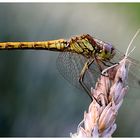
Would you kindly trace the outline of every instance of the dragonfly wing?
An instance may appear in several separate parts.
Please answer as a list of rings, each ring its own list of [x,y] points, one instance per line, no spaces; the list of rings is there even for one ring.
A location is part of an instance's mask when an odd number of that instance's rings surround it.
[[[87,58],[82,56],[82,55],[70,52],[63,52],[59,54],[57,61],[57,67],[62,76],[73,85],[78,88],[81,89],[83,89],[79,82],[79,76],[81,72],[81,71],[88,59]],[[128,79],[129,91],[133,90],[134,89],[140,89],[140,62],[133,59],[129,57],[128,59],[131,61],[131,66],[130,66]],[[83,81],[90,91],[91,87],[95,87],[95,84],[97,80],[100,76],[101,75],[101,71],[99,69],[99,65],[101,64],[97,64],[96,61],[89,67],[89,68],[85,74]],[[123,53],[117,53],[115,57],[110,62],[117,63],[124,57]],[[138,93],[134,93],[136,94],[129,94],[127,95],[131,97],[128,97],[129,99],[134,98],[140,98],[140,94]],[[108,66],[104,66],[103,69],[104,69]],[[108,64],[110,64],[109,62]]]
[[[57,68],[62,76],[68,81],[72,84],[78,87],[79,87],[78,79],[79,75],[80,68],[77,67],[79,67],[79,63],[77,66],[77,61],[79,60],[80,62],[79,58],[76,62],[75,57],[76,56],[71,53],[69,52],[61,52],[58,57],[57,62]]]
[[[129,86],[133,88],[140,89],[140,62],[137,61],[131,58],[127,58],[131,61],[130,69],[129,67],[128,81]]]
[[[63,52],[59,54],[57,61],[57,67],[62,76],[73,85],[78,88],[82,89],[82,87],[79,82],[79,78],[81,71],[83,68],[88,59],[87,58],[82,56],[82,55],[70,52]],[[83,81],[86,86],[87,86],[90,91],[91,88],[92,86],[93,88],[97,79],[101,73],[98,68],[96,63],[93,63],[86,72],[84,76],[84,77]]]
[[[137,62],[131,58],[129,58],[129,60],[133,60],[132,63],[130,66],[128,76],[128,80],[129,92],[130,92],[127,97],[129,98],[127,99],[136,99],[134,100],[140,99],[140,91],[139,93],[140,89],[140,66],[138,62],[135,66],[135,64],[133,62]]]
[[[134,59],[130,57],[128,57],[128,59],[130,62],[130,66],[128,76],[128,83],[130,87],[139,88],[140,90],[140,62],[139,61]],[[118,50],[116,50],[116,53],[114,57],[111,61],[114,63],[114,62],[117,63],[122,59],[124,58],[124,54]]]

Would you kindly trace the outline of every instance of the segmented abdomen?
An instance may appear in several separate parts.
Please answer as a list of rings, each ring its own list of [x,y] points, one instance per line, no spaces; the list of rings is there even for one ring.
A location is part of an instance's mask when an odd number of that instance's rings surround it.
[[[35,42],[8,42],[0,43],[0,50],[15,49],[41,49],[48,50],[61,51],[65,49],[67,45],[67,41],[62,39],[58,39],[60,40],[47,41]]]

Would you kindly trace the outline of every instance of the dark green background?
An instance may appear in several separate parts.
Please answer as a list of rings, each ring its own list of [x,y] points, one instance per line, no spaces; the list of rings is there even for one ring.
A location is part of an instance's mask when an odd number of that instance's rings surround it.
[[[0,51],[0,136],[35,136],[58,137],[69,137],[70,132],[75,133],[79,122],[83,119],[83,114],[85,110],[87,110],[90,100],[84,92],[77,89],[64,80],[57,70],[55,63],[58,55],[58,53],[46,51],[38,51]],[[17,4],[8,4],[0,3],[0,41],[31,41],[50,40],[62,38],[69,38],[73,35],[77,35],[85,33],[88,33],[105,41],[112,43],[124,53],[132,37],[138,28],[140,28],[140,4],[127,3],[101,4],[96,3],[82,4],[49,4],[45,3],[37,4],[27,4],[23,3]],[[128,95],[120,109],[117,118],[117,129],[114,134],[114,137],[140,137],[140,120],[139,122],[140,114],[140,100],[139,90],[133,89]],[[138,38],[137,41],[134,45],[136,49],[133,53],[133,57],[138,60],[140,60],[140,41]],[[135,99],[135,93],[137,95]],[[131,95],[134,95],[133,99]]]

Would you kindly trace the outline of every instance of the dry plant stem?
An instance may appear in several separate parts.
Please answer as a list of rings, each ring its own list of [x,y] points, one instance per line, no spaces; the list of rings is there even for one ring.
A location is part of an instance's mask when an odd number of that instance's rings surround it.
[[[114,132],[115,131],[117,126],[115,122],[118,111],[123,101],[123,99],[126,94],[128,88],[127,85],[128,70],[129,66],[129,62],[126,57],[124,59],[120,61],[118,65],[114,65],[116,66],[110,68],[103,72],[108,76],[105,76],[101,75],[96,84],[95,89],[92,88],[91,91],[92,95],[94,96],[93,100],[89,106],[88,112],[85,112],[83,121],[79,124],[76,134],[72,134],[72,137],[111,137]],[[95,97],[98,101],[94,100]]]

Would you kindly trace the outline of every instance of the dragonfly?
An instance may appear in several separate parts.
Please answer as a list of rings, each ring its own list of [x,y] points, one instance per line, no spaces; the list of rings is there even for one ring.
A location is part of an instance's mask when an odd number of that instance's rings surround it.
[[[60,52],[60,53],[57,60],[57,67],[59,71],[65,79],[69,81],[70,83],[79,88],[83,88],[93,101],[93,97],[90,92],[90,88],[94,86],[97,79],[103,70],[109,66],[119,62],[124,56],[122,52],[117,49],[111,44],[91,36],[92,35],[86,34],[82,35],[72,37],[68,40],[62,39],[48,41],[26,42],[0,42],[0,50],[22,50],[26,49],[41,50],[47,50]],[[134,86],[140,88],[140,76],[138,76],[140,72],[140,62],[135,60],[136,59],[128,58],[132,61],[132,65],[130,68],[129,81],[133,82]]]

